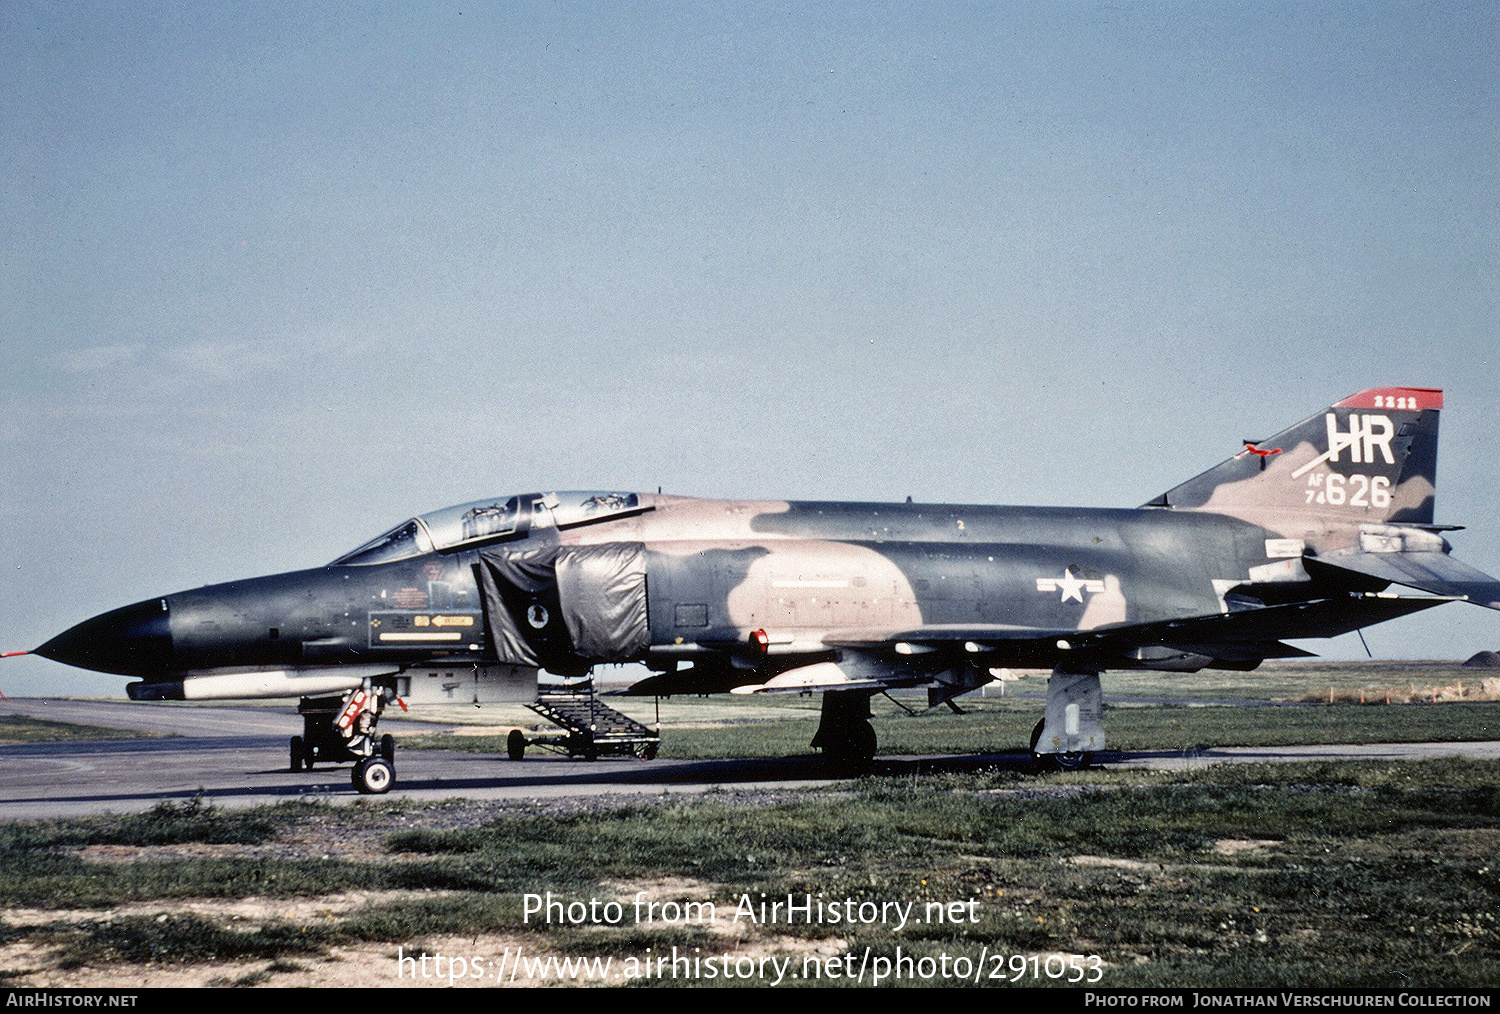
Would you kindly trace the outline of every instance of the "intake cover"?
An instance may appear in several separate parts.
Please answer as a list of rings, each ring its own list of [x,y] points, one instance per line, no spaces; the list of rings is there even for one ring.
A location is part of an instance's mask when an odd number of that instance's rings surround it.
[[[565,621],[576,653],[592,661],[624,661],[638,657],[649,645],[644,546],[639,543],[612,543],[599,545],[568,547],[559,553],[555,566],[557,587]]]
[[[554,543],[525,549],[482,550],[477,568],[493,647],[499,661],[515,665],[550,668],[572,655],[568,631],[561,621],[554,567],[558,550]]]
[[[649,645],[644,546],[639,543],[614,543],[590,546],[547,545],[518,550],[481,550],[478,571],[497,659],[510,664],[571,669],[574,664],[623,661],[639,657]]]

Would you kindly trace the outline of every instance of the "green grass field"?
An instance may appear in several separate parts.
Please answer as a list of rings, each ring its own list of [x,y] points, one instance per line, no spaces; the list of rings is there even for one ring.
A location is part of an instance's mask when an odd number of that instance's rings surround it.
[[[788,793],[766,806],[719,799],[661,800],[560,815],[508,813],[455,826],[381,832],[381,856],[287,860],[241,857],[93,862],[76,854],[81,846],[205,842],[249,846],[377,826],[431,811],[392,803],[336,808],[304,804],[227,814],[195,805],[166,806],[139,818],[34,823],[0,830],[0,900],[9,914],[31,906],[82,908],[78,918],[4,927],[0,941],[54,947],[59,968],[131,963],[268,962],[256,982],[332,957],[333,949],[371,941],[410,947],[429,937],[518,937],[535,952],[622,957],[669,948],[804,955],[813,949],[883,958],[1010,956],[1097,956],[1101,984],[1112,986],[1500,986],[1500,861],[1500,795],[1495,764],[1449,760],[1410,764],[1348,763],[1219,768],[1188,772],[1084,773],[1036,780],[1011,773],[863,780],[837,792]],[[765,894],[916,906],[960,904],[959,922],[752,925],[732,923],[742,898]],[[695,922],[570,926],[523,923],[523,894],[550,890],[566,900],[620,899],[626,910],[638,889],[660,900],[710,902]],[[327,895],[359,886],[410,894],[314,921],[250,923],[177,910],[180,899]],[[999,985],[1017,969],[991,960],[981,984]],[[139,910],[122,916],[106,910],[128,900]]]
[[[1500,738],[1500,701],[1466,699],[1435,704],[1401,704],[1406,699],[1426,700],[1443,687],[1472,695],[1494,671],[1467,669],[1454,662],[1298,662],[1269,663],[1254,672],[1108,673],[1102,678],[1106,702],[1105,727],[1109,748],[1131,750],[1338,743],[1468,741]],[[760,695],[749,698],[719,695],[655,700],[610,696],[605,703],[649,725],[659,722],[663,733],[662,757],[682,759],[806,756],[818,720],[819,696]],[[882,754],[958,754],[1023,750],[1042,710],[1046,675],[1031,675],[958,699],[966,715],[955,715],[945,707],[926,712],[922,694],[900,694],[897,698],[914,716],[889,699],[876,696],[871,705]],[[438,748],[504,754],[507,730],[520,727],[542,736],[556,731],[520,705],[444,712],[458,725],[480,726],[487,734],[433,732],[426,722],[389,723],[404,748]],[[1281,705],[1326,697],[1338,702],[1329,706],[1233,707],[1252,702]],[[1387,691],[1399,703],[1385,705]]]

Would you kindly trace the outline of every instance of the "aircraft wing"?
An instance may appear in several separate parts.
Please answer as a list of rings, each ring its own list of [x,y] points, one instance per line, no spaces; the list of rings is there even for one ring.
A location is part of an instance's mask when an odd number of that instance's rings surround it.
[[[1456,600],[1457,596],[1404,596],[1387,593],[1352,592],[1322,599],[1151,622],[1114,624],[1086,630],[1027,627],[997,624],[929,625],[893,633],[851,630],[828,635],[822,642],[828,656],[789,664],[778,675],[757,684],[749,673],[730,666],[704,666],[652,676],[633,685],[626,693],[632,696],[737,692],[773,693],[897,688],[946,681],[945,674],[957,664],[970,661],[975,667],[1050,668],[1070,660],[1084,667],[1115,668],[1124,663],[1145,663],[1152,668],[1191,670],[1213,664],[1226,668],[1252,668],[1266,658],[1309,657],[1311,653],[1283,642],[1287,639],[1329,637]]]
[[[1332,636],[1455,600],[1456,596],[1428,596],[1416,597],[1369,593],[1352,593],[1328,598],[1152,622],[1112,624],[1086,630],[1049,630],[976,626],[963,628],[925,627],[892,635],[886,640],[938,646],[961,639],[996,649],[1028,641],[1067,640],[1070,650],[1088,646],[1137,646],[1189,642],[1205,645],[1225,643],[1252,643],[1313,636]]]
[[[1229,663],[1247,663],[1269,658],[1304,657],[1311,653],[1281,642],[1287,639],[1332,636],[1455,600],[1457,596],[1401,596],[1383,593],[1355,592],[1322,599],[1152,622],[1113,624],[1087,630],[1057,630],[996,625],[928,626],[867,639],[853,632],[828,638],[830,646],[852,651],[921,660],[931,658],[934,669],[941,659],[963,655],[984,666],[1050,667],[1070,659],[1086,665],[1112,667],[1124,659],[1145,660],[1159,657],[1162,650]]]

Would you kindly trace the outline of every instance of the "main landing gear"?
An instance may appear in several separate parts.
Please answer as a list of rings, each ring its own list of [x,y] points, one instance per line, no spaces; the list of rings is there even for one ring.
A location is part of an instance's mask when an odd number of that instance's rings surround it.
[[[1038,720],[1032,731],[1030,741],[1030,750],[1034,766],[1043,771],[1050,770],[1073,771],[1086,769],[1092,765],[1095,755],[1094,751],[1071,751],[1060,753],[1040,753],[1037,749],[1043,733],[1046,719]]]
[[[382,794],[389,791],[394,781],[395,739],[388,734],[377,737],[375,730],[386,703],[395,698],[392,690],[369,686],[335,697],[302,699],[298,709],[304,720],[304,734],[290,739],[290,771],[314,770],[315,764],[354,761],[351,778],[354,788],[364,794]]]
[[[820,725],[811,743],[814,748],[821,748],[826,762],[836,768],[862,770],[873,760],[877,747],[877,738],[870,721],[870,701],[872,694],[866,691],[839,691],[823,693]]]
[[[1057,669],[1049,677],[1045,716],[1034,728],[1030,740],[1032,759],[1038,769],[1072,771],[1087,768],[1093,763],[1096,752],[1104,747],[1104,734],[1101,723],[1102,701],[1099,674],[1095,672],[1073,672]]]
[[[1049,677],[1045,715],[1032,731],[1029,746],[1033,763],[1038,770],[1074,771],[1092,766],[1097,752],[1104,749],[1105,737],[1101,722],[1102,700],[1099,672],[1057,669]],[[811,745],[822,750],[829,767],[844,773],[867,770],[877,750],[876,735],[871,725],[871,691],[846,690],[823,692],[821,720]]]

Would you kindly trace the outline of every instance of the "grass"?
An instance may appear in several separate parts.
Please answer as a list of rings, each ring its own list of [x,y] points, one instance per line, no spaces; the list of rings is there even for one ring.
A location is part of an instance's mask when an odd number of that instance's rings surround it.
[[[291,815],[308,810],[307,804],[288,804],[271,811],[219,811],[200,795],[180,803],[164,800],[147,812],[119,817],[109,821],[90,820],[54,821],[0,826],[0,848],[13,849],[17,843],[29,848],[113,844],[145,846],[191,843],[220,844],[259,844],[277,832]]]
[[[572,818],[501,822],[476,832],[406,832],[391,839],[401,849],[463,858],[495,875],[498,887],[543,883],[582,898],[604,883],[646,883],[667,879],[712,884],[720,912],[731,913],[739,896],[821,893],[825,898],[914,902],[978,899],[979,924],[918,927],[899,936],[877,924],[854,934],[847,946],[893,957],[898,945],[908,954],[1057,951],[1101,955],[1111,964],[1110,985],[1396,984],[1392,967],[1430,985],[1500,981],[1500,959],[1493,936],[1500,869],[1488,865],[1500,837],[1500,800],[1492,765],[1444,761],[1433,765],[1327,765],[1186,776],[1071,776],[1042,786],[996,775],[923,782],[872,780],[835,804],[819,798],[751,811],[720,803],[698,802]],[[1217,844],[1224,839],[1273,842],[1271,847],[1220,856]],[[828,927],[779,926],[792,936],[831,937]],[[1105,865],[1074,863],[1074,856],[1103,857]],[[559,938],[576,947],[579,931],[565,930]],[[586,845],[591,859],[580,869],[578,850]]]
[[[0,824],[0,905],[60,908],[106,907],[124,902],[179,898],[239,898],[255,895],[289,897],[361,889],[466,889],[484,885],[463,871],[443,869],[441,864],[394,864],[383,866],[327,860],[297,861],[261,857],[173,858],[131,863],[95,863],[82,858],[76,850],[93,845],[144,847],[195,844],[258,845],[325,810],[316,804],[293,803],[240,811],[222,811],[197,798],[178,805],[165,801],[146,813],[121,817]],[[357,823],[362,810],[339,816]]]
[[[1357,662],[1328,662],[1316,660],[1269,661],[1249,672],[1203,670],[1196,673],[1111,672],[1104,677],[1105,693],[1110,696],[1161,697],[1249,700],[1294,700],[1311,693],[1323,696],[1331,688],[1337,692],[1365,690],[1374,700],[1377,692],[1387,689],[1436,688],[1461,682],[1469,686],[1500,675],[1500,671],[1465,668],[1461,662],[1368,660]],[[1043,691],[1043,679],[1029,678],[1012,685],[1021,690]]]
[[[321,955],[355,941],[413,944],[429,936],[523,936],[536,951],[625,957],[668,948],[789,953],[814,946],[882,957],[1041,954],[1099,955],[1109,986],[1491,986],[1500,984],[1500,765],[1455,759],[1420,763],[1322,763],[1203,769],[1189,772],[1087,772],[1037,779],[1002,771],[928,778],[870,778],[836,792],[795,793],[776,805],[752,806],[714,796],[661,800],[569,815],[506,815],[475,827],[398,831],[384,837],[391,856],[366,861],[215,859],[91,863],[68,852],[72,842],[158,842],[150,821],[94,820],[11,826],[0,840],[0,891],[7,906],[161,901],[164,911],[6,930],[58,946],[65,964],[271,960]],[[790,895],[904,904],[972,901],[977,922],[837,925],[731,923],[742,901]],[[253,842],[304,835],[333,821],[361,827],[380,815],[365,808],[279,807],[229,814],[198,805],[160,814],[172,840]],[[412,896],[304,925],[276,920],[246,926],[168,911],[175,898],[311,895],[381,887],[405,888]],[[713,902],[713,924],[574,925],[522,923],[523,894],[550,890],[566,900],[622,899],[627,913],[637,889],[658,898]]]
[[[0,745],[35,742],[47,742],[104,739],[137,738],[147,735],[141,732],[36,719],[17,715],[0,715]]]
[[[1276,746],[1301,744],[1481,740],[1500,738],[1500,703],[1388,706],[1333,705],[1265,708],[1196,706],[1135,707],[1106,704],[1103,721],[1109,748],[1125,750],[1197,749],[1215,746]],[[877,717],[875,724],[883,753],[941,753],[1024,749],[1032,727],[1042,714],[1041,701],[1006,703],[983,701],[963,716],[934,711],[917,716],[899,714]],[[688,738],[692,731],[686,730],[673,736]]]
[[[66,940],[67,949],[60,966],[73,969],[83,964],[107,961],[191,963],[206,960],[233,960],[251,958],[275,958],[290,955],[322,952],[328,935],[282,924],[272,924],[249,931],[226,929],[200,917],[163,914],[156,916],[136,916],[88,922],[65,930],[55,930],[52,935]]]
[[[256,858],[184,858],[112,864],[90,862],[76,856],[51,852],[13,852],[8,849],[0,853],[0,873],[10,879],[0,887],[0,905],[72,908],[106,907],[122,903],[185,898],[302,897],[356,890],[404,889],[408,890],[489,889],[490,880],[449,864],[384,864]]]

